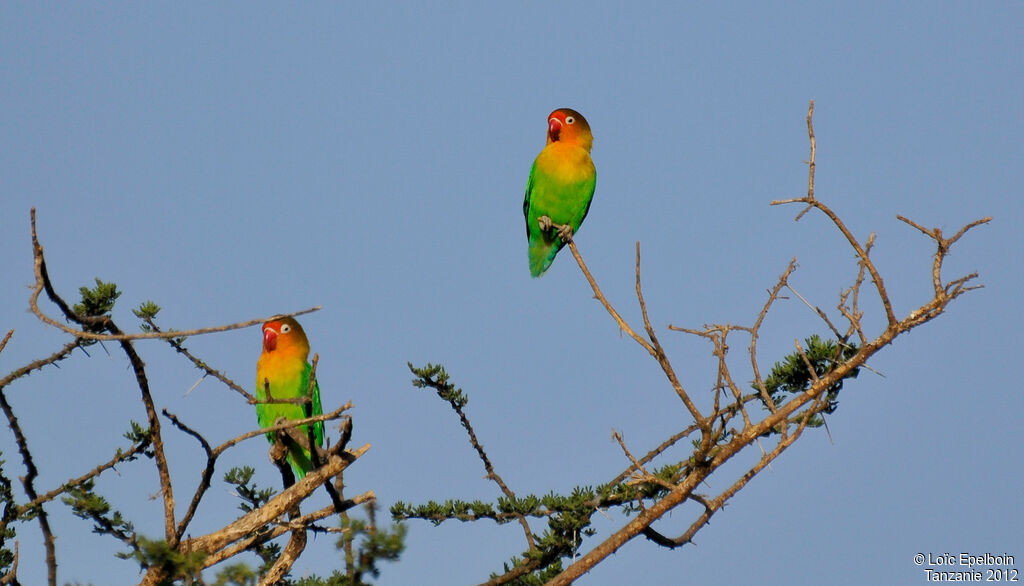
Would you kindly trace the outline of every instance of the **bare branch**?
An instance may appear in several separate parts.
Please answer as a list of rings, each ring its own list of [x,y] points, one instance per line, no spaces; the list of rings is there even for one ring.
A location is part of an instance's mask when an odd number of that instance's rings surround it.
[[[636,241],[635,282],[635,288],[638,301],[642,314],[644,324],[650,343],[648,350],[657,361],[675,391],[686,407],[695,421],[701,429],[705,436],[708,434],[710,425],[687,394],[679,380],[660,343],[650,322],[642,292],[640,276],[640,242]],[[583,267],[582,258],[573,245],[573,252],[582,269]],[[595,282],[588,276],[596,295],[599,293]]]
[[[477,453],[484,466],[487,473],[485,478],[494,481],[505,496],[512,500],[516,499],[516,495],[505,483],[495,470],[486,452],[477,437],[473,428],[460,403],[452,398],[446,398],[444,385],[436,380],[429,378],[423,378],[424,384],[434,389],[441,397],[446,399],[459,417],[461,424],[469,436],[471,444]],[[524,515],[516,515],[523,529],[528,546],[532,550],[536,547],[532,531]]]
[[[170,332],[150,332],[135,334],[127,334],[120,332],[109,334],[94,333],[69,327],[47,316],[38,306],[38,298],[42,291],[46,290],[49,298],[58,306],[66,317],[82,325],[104,325],[109,317],[89,317],[77,316],[73,311],[56,293],[50,281],[47,271],[42,247],[37,239],[35,207],[31,211],[31,231],[34,254],[36,283],[29,300],[31,310],[40,320],[78,338],[107,341],[119,341],[149,339],[165,339],[192,336],[244,328],[285,316],[297,316],[320,310],[322,306],[316,306],[296,312],[249,320],[222,326]]]
[[[39,474],[25,436],[1,385],[0,388],[0,407],[8,420],[8,424],[13,433],[27,473],[21,479],[23,488],[30,501],[34,502],[40,498],[35,489],[34,482]],[[37,517],[43,537],[46,554],[45,558],[47,567],[49,586],[56,586],[56,567],[55,538],[49,523],[49,518],[44,508],[40,504]]]

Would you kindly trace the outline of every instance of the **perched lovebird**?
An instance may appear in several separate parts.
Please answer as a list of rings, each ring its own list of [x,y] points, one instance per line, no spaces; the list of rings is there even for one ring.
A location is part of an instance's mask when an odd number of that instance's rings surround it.
[[[268,388],[272,399],[293,399],[307,395],[312,366],[306,361],[311,347],[300,324],[293,317],[284,317],[263,323],[263,350],[257,364],[257,399],[266,401]],[[306,418],[305,406],[298,403],[261,403],[256,406],[259,425],[264,428],[272,426],[281,418],[296,420]],[[286,457],[298,480],[313,468],[309,451],[295,446]],[[311,415],[321,415],[322,411],[318,384],[314,383],[312,391]],[[323,446],[323,422],[312,424],[316,445]],[[267,438],[272,444],[275,439],[274,433],[267,433]],[[297,428],[305,435],[308,427],[304,425]]]
[[[523,208],[529,245],[528,252],[530,270],[532,277],[538,277],[548,269],[558,252],[580,227],[589,210],[595,188],[596,170],[590,155],[593,139],[589,125],[582,115],[570,108],[561,108],[551,113],[548,118],[547,144],[534,161],[527,184]],[[562,225],[561,229],[552,228],[552,224]]]

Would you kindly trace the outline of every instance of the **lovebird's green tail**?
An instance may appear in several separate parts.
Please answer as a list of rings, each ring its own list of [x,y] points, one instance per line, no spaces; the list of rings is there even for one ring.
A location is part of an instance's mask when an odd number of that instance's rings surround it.
[[[556,236],[552,239],[547,238],[547,234],[537,232],[530,240],[528,251],[530,273],[532,277],[538,277],[544,273],[551,265],[557,254],[564,245],[560,238]]]

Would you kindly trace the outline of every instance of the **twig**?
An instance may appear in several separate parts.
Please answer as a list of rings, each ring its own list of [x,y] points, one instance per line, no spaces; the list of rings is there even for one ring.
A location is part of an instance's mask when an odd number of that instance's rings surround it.
[[[825,214],[845,237],[857,254],[861,273],[849,295],[853,296],[852,310],[841,310],[851,322],[851,328],[860,333],[860,316],[856,297],[858,286],[864,272],[871,275],[887,318],[885,329],[873,339],[864,341],[853,356],[819,377],[811,367],[813,382],[808,390],[795,396],[761,420],[733,433],[729,441],[716,446],[712,457],[689,467],[686,475],[664,496],[643,510],[627,524],[563,570],[548,585],[565,585],[571,583],[638,534],[661,535],[650,528],[652,523],[688,499],[693,497],[693,490],[713,472],[729,461],[732,457],[780,424],[784,424],[779,443],[773,451],[763,455],[759,462],[722,495],[722,501],[710,501],[705,511],[684,534],[671,542],[686,543],[702,527],[713,512],[801,435],[811,417],[824,408],[827,390],[861,366],[880,349],[892,343],[896,337],[936,317],[957,296],[976,287],[967,284],[976,277],[974,273],[943,284],[939,278],[933,299],[901,320],[896,318],[883,281],[869,255],[874,235],[869,236],[866,245],[862,246],[833,211],[814,197],[814,141],[811,123],[812,102],[808,117],[808,130],[812,145],[808,197],[771,202],[774,206],[783,203],[805,203]],[[933,232],[938,242],[933,265],[937,273],[951,243],[944,241],[938,232]],[[715,338],[709,327],[704,331],[681,329],[690,333]],[[973,227],[986,222],[987,218],[967,225],[958,232],[958,237]],[[795,431],[790,433],[789,426],[795,418],[801,419]],[[807,358],[798,342],[798,350],[806,363]],[[777,291],[770,296],[769,304],[777,297]],[[654,537],[663,542],[669,538]]]
[[[24,491],[32,503],[40,498],[34,487],[34,481],[38,476],[38,470],[28,446],[26,438],[1,386],[0,389],[0,407],[3,411],[8,421],[8,425],[14,434],[16,442],[26,468],[26,474],[21,479]],[[45,557],[48,575],[48,585],[56,586],[56,568],[55,539],[49,523],[49,519],[44,507],[39,505],[37,517],[43,537],[46,553]]]
[[[506,573],[479,584],[478,586],[500,586],[512,582],[520,577],[530,573],[540,567],[542,563],[540,559],[531,559],[529,560],[522,560],[521,564]]]
[[[687,409],[706,437],[709,431],[710,425],[690,398],[682,386],[657,337],[648,317],[646,306],[642,292],[640,276],[640,244],[638,240],[635,245],[635,289],[646,332],[651,343],[649,349],[665,374],[676,393],[683,402]],[[581,257],[572,242],[570,242],[574,254],[582,269],[584,266]],[[597,295],[599,288],[590,276],[588,279]]]
[[[493,480],[505,496],[512,500],[516,500],[516,495],[505,483],[501,477],[495,470],[477,436],[462,407],[456,400],[446,397],[443,384],[432,378],[422,378],[423,381],[437,392],[439,396],[448,401],[451,407],[457,414],[463,427],[467,431],[471,444],[476,451],[484,466],[487,473],[485,478]],[[536,549],[532,531],[524,515],[517,515],[520,523],[523,528],[529,550]]]
[[[16,540],[13,554],[13,558],[11,568],[7,573],[0,578],[0,585],[6,585],[10,584],[16,586],[20,584],[17,579],[17,571],[18,569],[20,552],[19,551],[19,544]]]
[[[183,355],[191,361],[198,369],[202,370],[205,374],[213,376],[230,388],[245,397],[249,404],[254,405],[259,401],[251,394],[235,382],[219,371],[211,367],[204,361],[195,356],[179,341],[175,338],[171,338],[166,340],[179,353]],[[155,332],[161,332],[160,328],[156,325],[152,319],[147,318],[145,321]],[[172,332],[178,334],[178,332]]]
[[[17,507],[19,515],[52,500],[57,496],[88,481],[120,463],[131,459],[148,447],[148,443],[144,442],[135,445],[126,452],[120,452],[106,462],[94,468],[85,474],[78,477],[69,479],[57,488],[47,492],[24,504]]]
[[[175,536],[179,541],[183,536],[196,512],[202,497],[211,485],[215,464],[218,454],[214,454],[208,442],[202,435],[185,424],[176,416],[164,408],[161,413],[179,429],[195,438],[199,442],[207,457],[207,462],[201,475],[200,481],[184,515],[179,522],[175,531]]]
[[[35,263],[36,282],[29,300],[31,310],[41,321],[79,338],[106,341],[119,341],[149,339],[166,339],[199,335],[233,330],[264,323],[285,316],[297,316],[320,310],[322,306],[316,306],[296,312],[281,314],[265,318],[253,319],[228,325],[173,332],[147,332],[136,334],[126,334],[122,332],[111,334],[99,334],[69,327],[47,316],[38,306],[38,297],[45,288],[50,298],[66,316],[82,325],[103,326],[109,317],[103,316],[86,319],[76,315],[66,303],[56,295],[48,276],[42,248],[37,239],[36,224],[36,212],[34,206],[31,210],[31,229]]]

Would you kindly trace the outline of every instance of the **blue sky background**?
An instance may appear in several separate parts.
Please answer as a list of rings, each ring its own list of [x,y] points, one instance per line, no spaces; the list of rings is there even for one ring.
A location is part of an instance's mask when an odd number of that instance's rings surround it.
[[[876,232],[875,257],[900,316],[930,299],[931,242],[896,219],[897,213],[948,231],[988,214],[995,220],[962,239],[946,262],[947,279],[978,270],[985,286],[880,354],[845,390],[826,433],[809,433],[736,497],[688,547],[670,552],[638,538],[580,580],[580,584],[925,583],[914,553],[1010,553],[1024,570],[1020,378],[1016,371],[1021,327],[1024,80],[1024,6],[1017,2],[862,3],[845,7],[815,3],[705,5],[561,3],[304,4],[284,6],[236,2],[205,6],[170,3],[5,3],[0,9],[0,302],[0,329],[16,331],[0,360],[0,374],[53,351],[66,339],[26,310],[32,271],[28,208],[35,206],[54,284],[69,300],[95,277],[115,281],[124,293],[114,316],[124,329],[136,328],[130,309],[151,298],[163,306],[160,324],[180,329],[228,323],[322,304],[323,311],[302,318],[319,362],[325,409],[354,400],[355,443],[374,446],[345,477],[352,494],[372,488],[381,502],[496,498],[453,413],[433,395],[411,388],[406,363],[442,362],[470,397],[468,413],[499,472],[520,495],[606,482],[628,464],[610,436],[614,428],[641,454],[690,421],[654,362],[605,315],[567,252],[541,280],[528,277],[521,201],[530,164],[544,143],[545,115],[565,105],[585,113],[596,135],[597,196],[576,242],[606,294],[628,321],[640,318],[632,292],[634,241],[641,241],[648,309],[685,387],[703,405],[709,404],[715,364],[705,341],[665,331],[666,324],[752,323],[770,287],[793,256],[800,264],[790,283],[811,302],[830,310],[856,273],[852,252],[823,217],[767,203],[806,192],[806,103],[816,100],[817,192],[862,239]],[[110,457],[131,419],[145,420],[131,372],[116,346],[91,350],[6,388],[42,469],[36,488],[46,490]],[[519,525],[412,523],[401,563],[383,566],[382,584],[467,584],[481,581],[524,547]],[[139,343],[157,401],[217,443],[256,427],[254,413],[236,394],[209,379],[185,397],[199,374],[161,342]],[[52,503],[61,581],[126,585],[139,580],[135,564],[112,557],[118,546]],[[162,529],[155,469],[143,462],[103,477],[98,487],[151,537]],[[261,344],[254,328],[190,339],[191,350],[249,386]],[[764,325],[762,370],[793,348],[793,340],[826,330],[796,299],[780,303]],[[166,427],[179,501],[192,492],[202,463],[196,442]],[[195,536],[235,518],[237,500],[216,483],[192,528]],[[41,584],[46,575],[37,525],[19,526],[22,583]],[[233,465],[254,464],[263,484],[279,484],[262,441],[249,441],[222,458],[217,477]],[[318,537],[294,570],[327,574],[342,563],[331,538]],[[750,380],[745,338],[735,337],[730,355],[737,380]],[[0,435],[7,475],[25,474],[9,431]],[[682,533],[692,517],[683,508],[656,525],[666,534]],[[597,515],[595,545],[623,522]],[[880,328],[880,305],[869,300],[867,324]],[[703,490],[716,494],[729,485],[721,476]]]

